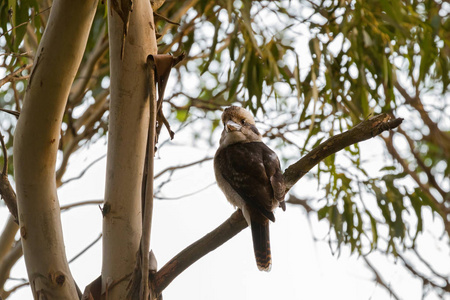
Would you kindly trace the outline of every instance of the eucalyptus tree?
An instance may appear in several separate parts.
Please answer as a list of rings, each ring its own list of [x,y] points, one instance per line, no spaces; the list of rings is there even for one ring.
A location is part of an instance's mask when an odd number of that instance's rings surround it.
[[[81,292],[71,274],[64,250],[56,189],[62,185],[71,155],[108,135],[106,192],[103,207],[103,264],[101,277],[85,289],[95,299],[106,294],[115,299],[145,297],[156,299],[175,277],[204,255],[218,247],[247,226],[238,211],[211,233],[188,247],[159,270],[151,264],[155,257],[148,255],[153,195],[165,187],[153,183],[153,145],[163,127],[172,128],[204,128],[194,133],[193,140],[211,142],[211,136],[219,128],[221,108],[234,104],[246,106],[263,121],[264,137],[280,150],[290,193],[287,203],[303,206],[308,214],[329,223],[330,231],[326,238],[332,252],[339,252],[344,246],[361,256],[374,273],[374,279],[397,299],[402,298],[371,260],[371,253],[381,252],[400,261],[409,272],[423,282],[423,293],[442,296],[450,292],[449,274],[443,274],[421,253],[420,236],[432,221],[442,227],[435,241],[448,250],[450,229],[449,178],[450,136],[449,132],[450,6],[444,1],[204,1],[134,1],[84,2],[34,0],[28,1],[3,1],[0,5],[1,44],[0,103],[3,165],[0,192],[11,213],[0,239],[0,296],[6,299],[14,290],[3,289],[11,270],[23,252],[34,297],[61,299],[80,297]],[[394,128],[378,137],[385,145],[386,160],[378,172],[368,171],[357,143]],[[158,55],[170,54],[184,59],[175,66],[171,79],[175,83],[162,102],[156,102],[166,81],[155,66]],[[317,197],[305,200],[296,182],[302,178],[316,181],[321,190]],[[163,152],[165,143],[159,142],[156,149]],[[14,181],[18,198],[9,181]]]

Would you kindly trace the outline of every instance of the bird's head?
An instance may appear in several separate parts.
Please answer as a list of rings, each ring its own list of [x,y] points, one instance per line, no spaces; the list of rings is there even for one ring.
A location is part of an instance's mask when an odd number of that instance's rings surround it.
[[[251,113],[241,107],[234,106],[230,106],[223,111],[222,117],[222,121],[224,125],[224,128],[220,142],[220,146],[223,147],[233,144],[237,143],[254,142],[261,142],[261,135],[255,126],[255,122],[253,117]]]

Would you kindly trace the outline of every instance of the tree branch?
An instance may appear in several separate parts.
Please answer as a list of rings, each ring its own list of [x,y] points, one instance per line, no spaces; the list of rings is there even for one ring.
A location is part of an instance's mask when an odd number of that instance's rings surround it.
[[[6,146],[4,142],[3,137],[0,132],[0,141],[2,148],[3,153],[4,161],[2,172],[0,175],[0,195],[5,202],[10,212],[15,219],[15,222],[18,223],[18,216],[17,199],[16,194],[13,189],[9,181],[7,169],[8,169],[8,164],[7,151]]]
[[[155,175],[154,179],[155,179],[161,176],[165,173],[168,172],[172,172],[179,169],[186,168],[199,164],[200,164],[206,161],[213,159],[212,157],[206,157],[204,158],[187,164],[169,167],[161,171],[157,174]]]
[[[393,129],[397,127],[402,123],[403,119],[401,118],[390,120],[390,116],[386,114],[382,114],[373,117],[362,122],[353,128],[343,133],[337,135],[330,138],[308,153],[298,161],[287,168],[284,174],[287,191],[312,168],[316,165],[323,159],[351,145],[374,137],[384,131]]]
[[[186,248],[174,257],[167,263],[154,275],[153,282],[153,289],[158,296],[179,274],[180,274],[191,265],[206,254],[214,250],[236,235],[248,226],[240,210],[236,210],[227,220],[214,230],[209,233],[202,238]]]
[[[362,257],[366,264],[369,269],[371,269],[371,270],[375,276],[375,281],[379,284],[384,288],[385,288],[388,293],[389,291],[390,296],[397,300],[401,300],[400,299],[394,292],[390,286],[386,283],[384,281],[377,270],[375,268],[369,261],[366,256],[362,256]]]
[[[387,114],[382,114],[369,119],[362,122],[353,128],[343,133],[330,138],[321,144],[287,169],[284,174],[287,185],[289,189],[313,167],[323,159],[332,154],[337,152],[350,145],[366,140],[379,134],[384,131],[398,127],[404,119],[399,118],[391,120]],[[238,210],[220,226],[186,248],[174,257],[159,270],[154,276],[152,282],[152,290],[158,295],[180,274],[187,268],[199,259],[223,244],[248,226],[240,210]]]
[[[4,78],[0,79],[0,87],[9,82],[13,80],[14,80],[15,77],[23,71],[29,69],[33,66],[33,64],[29,64],[27,65],[25,64],[13,72],[5,76]]]

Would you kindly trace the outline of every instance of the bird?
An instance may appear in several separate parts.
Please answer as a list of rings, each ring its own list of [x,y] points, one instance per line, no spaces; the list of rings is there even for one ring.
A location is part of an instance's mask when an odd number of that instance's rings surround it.
[[[214,170],[217,184],[231,204],[241,210],[246,221],[251,228],[254,252],[257,266],[259,270],[269,272],[272,265],[269,231],[269,221],[275,222],[275,217],[273,211],[280,206],[284,212],[286,208],[284,200],[286,188],[278,157],[262,140],[262,136],[255,125],[255,121],[252,114],[244,108],[237,106],[230,106],[224,110],[221,119],[224,126],[219,145],[214,157]]]

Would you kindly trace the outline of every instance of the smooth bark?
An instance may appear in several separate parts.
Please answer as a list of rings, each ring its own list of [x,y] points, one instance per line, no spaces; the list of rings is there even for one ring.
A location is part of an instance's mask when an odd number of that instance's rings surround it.
[[[123,278],[131,275],[136,265],[142,232],[141,193],[149,120],[148,82],[146,65],[148,54],[157,54],[156,41],[153,20],[153,12],[149,1],[137,0],[133,2],[132,11],[123,11],[127,6],[117,1],[108,1],[109,34],[110,42],[111,92],[108,140],[107,169],[105,195],[103,230],[102,293],[108,293],[108,299],[125,299],[127,295],[127,286],[129,281]],[[129,25],[124,27],[124,19],[128,12]],[[124,30],[128,31],[124,37]]]
[[[55,168],[62,119],[70,89],[81,61],[85,48],[90,28],[97,6],[97,0],[80,1],[54,0],[47,26],[35,56],[34,67],[30,77],[24,102],[15,133],[14,148],[14,162],[21,240],[29,279],[34,298],[39,299],[78,299],[76,286],[68,266],[64,245],[61,225],[60,210],[56,189]]]

